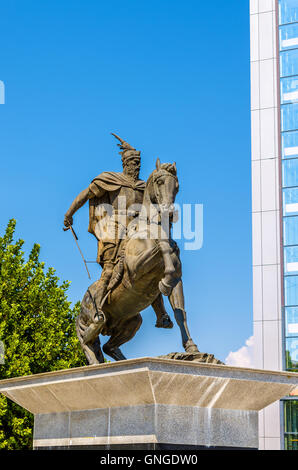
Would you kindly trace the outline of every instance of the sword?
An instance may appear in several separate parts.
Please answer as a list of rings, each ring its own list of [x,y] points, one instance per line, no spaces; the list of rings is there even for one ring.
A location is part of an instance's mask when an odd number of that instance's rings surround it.
[[[89,279],[91,279],[91,278],[87,265],[86,261],[80,248],[78,242],[78,238],[74,230],[70,224],[68,227],[63,227],[63,230],[66,231],[70,229],[75,240],[76,244],[78,248],[84,263],[86,270],[88,274]]]

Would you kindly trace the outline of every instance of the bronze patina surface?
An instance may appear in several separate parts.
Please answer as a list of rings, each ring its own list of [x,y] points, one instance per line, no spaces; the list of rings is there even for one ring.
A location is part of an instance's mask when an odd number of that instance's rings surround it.
[[[98,364],[104,361],[99,338],[99,334],[111,337],[103,347],[104,352],[116,360],[126,359],[119,348],[134,336],[142,324],[141,312],[151,304],[156,314],[156,328],[172,328],[173,324],[165,309],[163,295],[168,296],[177,323],[181,331],[182,343],[188,359],[195,358],[203,361],[208,355],[201,354],[191,338],[187,324],[183,290],[181,262],[178,246],[171,236],[175,197],[179,189],[176,164],[156,162],[156,167],[150,175],[146,183],[139,178],[141,160],[140,152],[119,137],[113,134],[119,140],[123,167],[122,173],[104,172],[93,179],[89,186],[76,197],[65,215],[64,224],[66,229],[72,227],[74,213],[89,201],[89,231],[97,238],[97,261],[102,267],[101,278],[90,285],[82,301],[81,310],[76,322],[77,334],[89,364]],[[153,227],[155,235],[151,236]]]

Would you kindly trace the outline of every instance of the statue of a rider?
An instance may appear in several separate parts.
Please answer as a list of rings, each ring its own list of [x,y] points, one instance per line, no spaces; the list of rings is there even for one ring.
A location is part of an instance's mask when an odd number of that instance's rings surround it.
[[[104,172],[92,180],[91,184],[75,198],[65,215],[64,222],[65,228],[73,225],[73,215],[89,200],[89,232],[96,237],[98,242],[97,261],[102,266],[102,273],[93,297],[96,304],[96,314],[86,333],[86,342],[88,334],[94,338],[105,321],[105,317],[102,307],[108,292],[108,287],[116,264],[119,258],[121,243],[125,240],[127,227],[138,214],[135,210],[129,213],[128,209],[134,204],[142,204],[145,186],[145,182],[139,178],[141,161],[140,152],[119,137],[113,134],[120,142],[119,146],[121,151],[123,173]],[[152,305],[157,317],[156,327],[172,328],[173,324],[165,309],[161,293]],[[111,214],[107,208],[112,208]]]

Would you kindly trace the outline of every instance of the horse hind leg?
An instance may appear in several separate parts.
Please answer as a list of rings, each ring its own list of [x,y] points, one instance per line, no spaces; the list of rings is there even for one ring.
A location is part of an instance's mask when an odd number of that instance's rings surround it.
[[[142,318],[140,314],[138,314],[125,322],[121,324],[120,328],[112,335],[108,341],[103,347],[103,351],[112,358],[117,361],[126,360],[126,358],[121,351],[119,347],[120,346],[130,340],[136,333],[139,329],[142,323]]]
[[[80,339],[81,346],[86,358],[89,365],[94,365],[98,364],[103,363],[105,362],[103,354],[102,354],[100,342],[99,338],[96,338],[94,342],[85,344]]]
[[[76,332],[81,345],[81,347],[87,359],[89,365],[99,364],[104,362],[104,358],[100,344],[99,335],[103,325],[103,321],[99,319],[98,314],[94,300],[88,288],[81,305],[81,311],[76,320]]]

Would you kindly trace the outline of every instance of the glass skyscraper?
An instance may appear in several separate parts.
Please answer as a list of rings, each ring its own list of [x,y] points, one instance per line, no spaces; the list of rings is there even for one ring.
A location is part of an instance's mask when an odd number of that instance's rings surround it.
[[[283,313],[284,339],[283,343],[284,357],[284,369],[298,372],[298,170],[298,29],[298,0],[280,0],[278,5],[279,57],[280,101],[281,156],[282,162],[282,185],[283,252],[284,277],[283,281],[284,297]],[[283,412],[284,418],[284,449],[298,450],[298,396],[296,400],[285,399]]]
[[[250,0],[251,54],[251,103],[252,147],[252,211],[253,233],[253,288],[255,355],[255,367],[267,369],[298,371],[298,0]],[[270,406],[260,413],[259,425],[260,449],[298,449],[298,396],[292,395]]]

